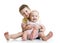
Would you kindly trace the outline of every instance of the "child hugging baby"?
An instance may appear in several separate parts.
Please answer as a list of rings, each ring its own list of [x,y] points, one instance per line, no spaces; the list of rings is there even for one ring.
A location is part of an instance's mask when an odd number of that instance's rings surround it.
[[[21,37],[22,37],[22,40],[27,40],[28,39],[32,40],[37,38],[41,38],[42,40],[46,41],[52,37],[53,35],[54,34],[50,31],[45,37],[44,30],[45,32],[45,28],[44,25],[38,23],[37,21],[39,17],[39,14],[36,10],[32,11],[31,10],[27,5],[23,4],[24,5],[20,6],[19,11],[22,15],[24,18],[23,18],[21,26],[22,26],[22,32],[19,32],[15,34],[9,35],[9,33],[7,32],[4,33],[4,35],[7,40],[11,39],[15,39]]]
[[[40,26],[42,25],[37,22],[39,17],[39,13],[38,12],[34,10],[34,11],[31,12],[29,16],[29,20],[27,21],[27,25],[31,25],[31,29],[29,29],[23,32],[22,40],[23,39],[24,40],[31,39],[32,40],[37,38],[38,37],[39,37],[44,40],[46,41],[47,40],[52,37],[52,32],[48,32],[50,33],[46,36],[44,35],[44,31],[42,27]]]

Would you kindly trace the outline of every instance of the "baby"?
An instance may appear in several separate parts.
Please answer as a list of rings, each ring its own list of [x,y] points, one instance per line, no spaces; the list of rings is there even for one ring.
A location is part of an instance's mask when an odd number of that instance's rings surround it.
[[[49,37],[44,35],[44,31],[42,31],[43,30],[43,28],[41,28],[40,22],[38,23],[38,19],[39,19],[39,13],[37,11],[34,10],[34,11],[31,12],[29,16],[29,19],[27,23],[28,25],[31,25],[31,29],[24,31],[22,38],[23,40],[31,39],[31,40],[36,39],[37,37],[41,37],[44,40],[44,39],[46,40],[52,37],[52,34],[49,35]],[[40,34],[40,33],[42,33]],[[40,31],[40,32],[39,32]],[[50,32],[51,33],[51,32]],[[42,34],[42,35],[41,35]]]
[[[37,11],[32,11],[30,14],[28,22],[27,20],[27,25],[31,25],[31,29],[24,31],[22,38],[23,40],[32,39],[34,39],[38,37],[38,29],[40,29],[40,27],[37,22],[38,18],[39,18],[38,13]],[[32,35],[32,36],[31,37],[31,35]],[[34,38],[32,38],[32,37],[33,37]]]

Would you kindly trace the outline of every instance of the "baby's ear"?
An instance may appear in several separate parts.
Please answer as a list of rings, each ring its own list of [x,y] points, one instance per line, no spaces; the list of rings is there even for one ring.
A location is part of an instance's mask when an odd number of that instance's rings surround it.
[[[38,20],[40,20],[40,16],[38,16]]]

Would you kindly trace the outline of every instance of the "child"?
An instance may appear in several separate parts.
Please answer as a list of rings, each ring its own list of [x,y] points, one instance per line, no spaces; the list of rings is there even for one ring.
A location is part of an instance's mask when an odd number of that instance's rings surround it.
[[[19,11],[22,15],[24,17],[22,23],[23,21],[22,26],[22,32],[19,32],[15,34],[9,35],[9,33],[7,32],[4,33],[4,35],[7,40],[11,39],[15,39],[21,37],[22,37],[24,31],[30,29],[31,29],[31,25],[28,25],[26,24],[29,17],[29,15],[31,12],[31,10],[27,5],[23,4],[19,9]],[[41,29],[42,27],[44,31],[45,29],[43,25],[42,25],[41,24]],[[48,35],[49,35],[49,34],[48,33]]]
[[[22,21],[23,22],[22,25],[22,32],[19,32],[15,34],[9,35],[9,33],[7,32],[4,33],[4,35],[6,39],[6,40],[19,38],[20,37],[22,36],[23,32],[24,31],[30,28],[31,26],[30,25],[26,25],[27,20],[31,11],[32,10],[28,7],[29,6],[24,4],[20,6],[19,11],[22,15],[24,17]]]
[[[41,30],[43,30],[43,27],[42,29],[40,25],[37,21],[39,17],[39,13],[36,11],[32,11],[30,14],[29,20],[28,20],[27,24],[32,26],[31,29],[27,30],[23,32],[23,36],[22,38],[23,40],[32,39],[30,40],[36,39],[39,35],[39,38],[41,34],[39,33],[45,34],[43,33],[45,32]],[[53,34],[52,33],[52,32],[49,33],[51,34],[47,36],[43,35],[45,37],[41,37],[44,41],[46,39],[47,40],[51,38]],[[40,29],[40,33],[39,32]]]

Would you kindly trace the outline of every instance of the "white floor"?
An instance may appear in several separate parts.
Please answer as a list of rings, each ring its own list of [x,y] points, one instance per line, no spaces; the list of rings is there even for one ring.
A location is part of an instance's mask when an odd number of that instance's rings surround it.
[[[7,41],[4,36],[3,31],[2,34],[0,30],[0,43],[58,43],[60,42],[60,37],[59,39],[60,35],[56,33],[54,33],[53,37],[48,40],[49,41],[44,41],[36,39],[31,41],[32,40],[22,41],[21,38],[15,39],[16,40],[11,39],[7,42]],[[57,32],[57,31],[56,30],[56,32]]]
[[[42,41],[41,39],[39,40],[40,39],[31,40],[23,41],[20,39],[13,40],[11,39],[8,41],[3,37],[5,39],[1,40],[1,43],[55,43],[56,42],[53,37],[47,41]]]
[[[47,41],[37,40],[31,40],[33,41],[29,40],[25,41],[19,40],[11,40],[7,42],[10,43],[52,43],[51,40]]]

